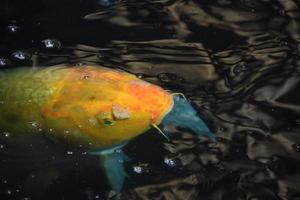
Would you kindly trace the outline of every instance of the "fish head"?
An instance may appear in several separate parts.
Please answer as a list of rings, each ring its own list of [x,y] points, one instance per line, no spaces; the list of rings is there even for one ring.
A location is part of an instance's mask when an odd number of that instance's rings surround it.
[[[167,113],[173,108],[173,98],[168,92],[157,86],[139,79],[135,76],[125,72],[97,67],[82,66],[80,67],[64,68],[62,77],[55,87],[59,88],[54,96],[44,108],[42,114],[48,128],[51,128],[55,132],[54,137],[65,140],[70,140],[71,143],[85,145],[94,148],[108,147],[128,140],[148,130],[152,124],[159,124]]]

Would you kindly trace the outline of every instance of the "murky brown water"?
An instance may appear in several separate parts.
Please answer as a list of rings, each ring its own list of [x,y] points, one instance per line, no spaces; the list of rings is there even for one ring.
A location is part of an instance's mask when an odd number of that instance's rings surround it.
[[[39,152],[44,151],[45,145],[35,147],[36,153],[29,155],[24,152],[15,152],[4,145],[0,145],[0,199],[157,199],[250,199],[284,199],[293,200],[300,199],[300,97],[299,93],[300,53],[300,3],[296,0],[242,0],[238,1],[224,0],[207,1],[175,0],[130,1],[94,0],[85,1],[75,0],[5,1],[0,2],[0,67],[9,68],[24,66],[49,66],[61,64],[72,65],[85,63],[123,69],[173,92],[183,93],[192,103],[217,137],[216,142],[194,136],[186,130],[175,130],[171,141],[167,142],[157,134],[150,131],[132,141],[124,148],[133,159],[125,164],[130,177],[120,195],[110,191],[97,162],[82,152],[71,152],[65,147],[58,147],[57,152],[47,151],[47,156],[41,157]],[[132,170],[137,166],[142,167],[142,174]],[[170,166],[169,157],[175,162]]]

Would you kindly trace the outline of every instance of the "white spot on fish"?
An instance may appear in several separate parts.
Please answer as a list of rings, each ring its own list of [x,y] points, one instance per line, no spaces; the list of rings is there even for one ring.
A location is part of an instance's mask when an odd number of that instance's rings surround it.
[[[86,80],[90,78],[90,76],[89,75],[85,75],[81,78],[85,80]]]
[[[95,118],[89,118],[88,121],[91,126],[95,126],[97,124],[98,120]]]
[[[128,118],[130,118],[130,114],[127,108],[126,107],[122,108],[121,108],[116,104],[115,103],[112,107],[112,113],[114,118],[118,120],[130,119]]]

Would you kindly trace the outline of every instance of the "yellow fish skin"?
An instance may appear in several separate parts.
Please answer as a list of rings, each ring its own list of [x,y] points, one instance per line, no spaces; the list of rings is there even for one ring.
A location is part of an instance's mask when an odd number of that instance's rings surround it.
[[[72,145],[82,145],[91,149],[104,148],[119,144],[132,138],[148,130],[152,124],[159,124],[167,113],[173,108],[173,96],[159,87],[139,79],[133,75],[125,72],[97,66],[86,66],[64,67],[60,66],[58,67],[20,68],[4,70],[1,74],[0,81],[0,131],[4,132],[8,132],[16,138],[22,138],[33,135],[37,133],[43,133],[48,137]]]

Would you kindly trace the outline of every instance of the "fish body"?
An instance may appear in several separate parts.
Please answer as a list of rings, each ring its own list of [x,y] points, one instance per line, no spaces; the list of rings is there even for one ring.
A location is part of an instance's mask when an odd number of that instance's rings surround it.
[[[48,138],[52,140],[61,142],[69,146],[79,146],[87,148],[91,156],[99,156],[100,163],[112,188],[117,191],[121,190],[127,174],[123,164],[130,159],[122,150],[127,141],[145,132],[152,127],[161,128],[158,132],[169,134],[171,126],[188,129],[198,135],[213,136],[205,123],[186,99],[171,94],[159,87],[139,79],[135,76],[125,72],[97,66],[80,66],[70,67],[59,66],[55,67],[18,68],[0,71],[0,132],[11,135],[5,141],[15,147],[30,143],[37,138]]]
[[[82,66],[78,67],[60,67],[38,68],[20,68],[13,70],[8,70],[3,72],[0,82],[0,127],[1,131],[9,132],[17,137],[25,137],[25,135],[15,135],[25,133],[30,135],[30,133],[43,132],[50,138],[74,144],[79,144],[93,149],[109,147],[130,139],[144,132],[151,127],[151,124],[159,124],[165,115],[170,111],[173,106],[173,99],[171,95],[159,87],[139,79],[133,75],[120,71],[107,69],[102,67]]]

